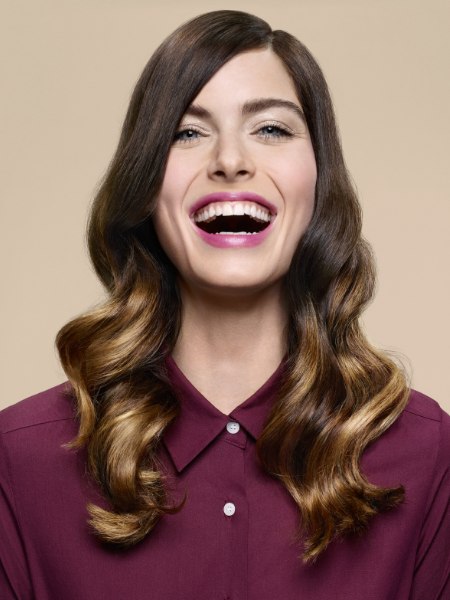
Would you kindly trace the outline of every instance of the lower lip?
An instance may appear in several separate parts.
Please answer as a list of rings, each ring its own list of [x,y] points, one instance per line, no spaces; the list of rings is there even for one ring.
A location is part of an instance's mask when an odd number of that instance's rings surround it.
[[[210,234],[199,228],[197,225],[193,224],[196,233],[200,236],[203,241],[212,246],[220,248],[251,248],[259,245],[266,239],[273,227],[273,223],[270,223],[265,229],[258,233],[248,235],[244,234],[229,235],[223,234]]]

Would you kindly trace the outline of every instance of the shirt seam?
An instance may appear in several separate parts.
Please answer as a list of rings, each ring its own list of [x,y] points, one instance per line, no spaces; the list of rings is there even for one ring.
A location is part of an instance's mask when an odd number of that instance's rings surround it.
[[[425,415],[412,409],[408,407],[405,407],[404,412],[407,412],[416,416],[439,423],[441,423],[442,419],[441,415],[438,417],[431,416]]]
[[[10,491],[12,504],[13,504],[15,517],[20,535],[22,548],[24,553],[29,580],[30,585],[30,589],[33,589],[32,579],[29,558],[25,542],[25,538],[20,515],[19,505],[16,499],[13,482],[12,471],[10,461],[9,453],[2,433],[0,436],[0,444],[3,450],[3,455],[5,458],[6,473],[8,486]]]
[[[246,574],[245,579],[246,583],[245,588],[245,600],[247,600],[249,596],[249,548],[250,526],[250,508],[249,504],[248,483],[248,460],[252,457],[247,443],[242,456],[243,462],[244,484],[245,497],[246,499],[247,523],[247,536],[246,559]]]
[[[246,446],[246,440],[245,440],[242,442],[236,441],[238,440],[230,439],[225,437],[220,441],[222,441],[229,444],[239,448],[243,450]]]
[[[435,479],[437,474],[439,462],[438,458],[441,454],[443,441],[443,422],[442,418],[437,420],[440,424],[439,431],[439,439],[436,450],[434,458],[434,462],[433,467],[429,481],[429,487]],[[415,554],[414,567],[414,575],[418,567],[417,563],[418,559],[419,546],[423,531],[425,523],[434,500],[434,495],[431,497],[429,497],[424,510],[419,530],[418,541]]]
[[[63,421],[69,421],[75,419],[72,415],[71,417],[66,417],[56,418],[38,422],[25,425],[16,426],[9,429],[5,429],[0,431],[1,434],[4,435],[18,431],[35,427],[52,423]]]

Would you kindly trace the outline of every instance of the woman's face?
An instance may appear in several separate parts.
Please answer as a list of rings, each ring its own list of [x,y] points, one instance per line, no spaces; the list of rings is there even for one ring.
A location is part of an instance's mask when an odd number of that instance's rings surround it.
[[[182,119],[169,154],[167,166],[154,217],[155,228],[161,244],[187,286],[223,294],[256,292],[279,284],[287,271],[298,243],[312,217],[316,182],[316,163],[310,138],[293,82],[280,59],[269,48],[239,54],[224,65],[202,89]]]

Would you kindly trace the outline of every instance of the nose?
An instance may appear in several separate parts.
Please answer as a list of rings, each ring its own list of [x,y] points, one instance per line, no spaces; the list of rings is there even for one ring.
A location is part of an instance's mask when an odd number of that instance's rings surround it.
[[[228,136],[217,140],[216,144],[212,151],[208,167],[208,176],[215,181],[222,181],[231,182],[236,180],[245,181],[254,175],[255,165],[251,156],[243,141],[236,137]]]

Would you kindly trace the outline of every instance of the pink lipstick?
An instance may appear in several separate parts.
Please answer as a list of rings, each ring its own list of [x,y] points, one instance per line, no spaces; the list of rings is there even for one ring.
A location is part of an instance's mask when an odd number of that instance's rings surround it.
[[[274,205],[261,196],[252,192],[217,192],[199,198],[190,209],[190,219],[195,231],[203,241],[214,247],[225,248],[235,248],[254,247],[262,243],[272,230],[277,211]]]

